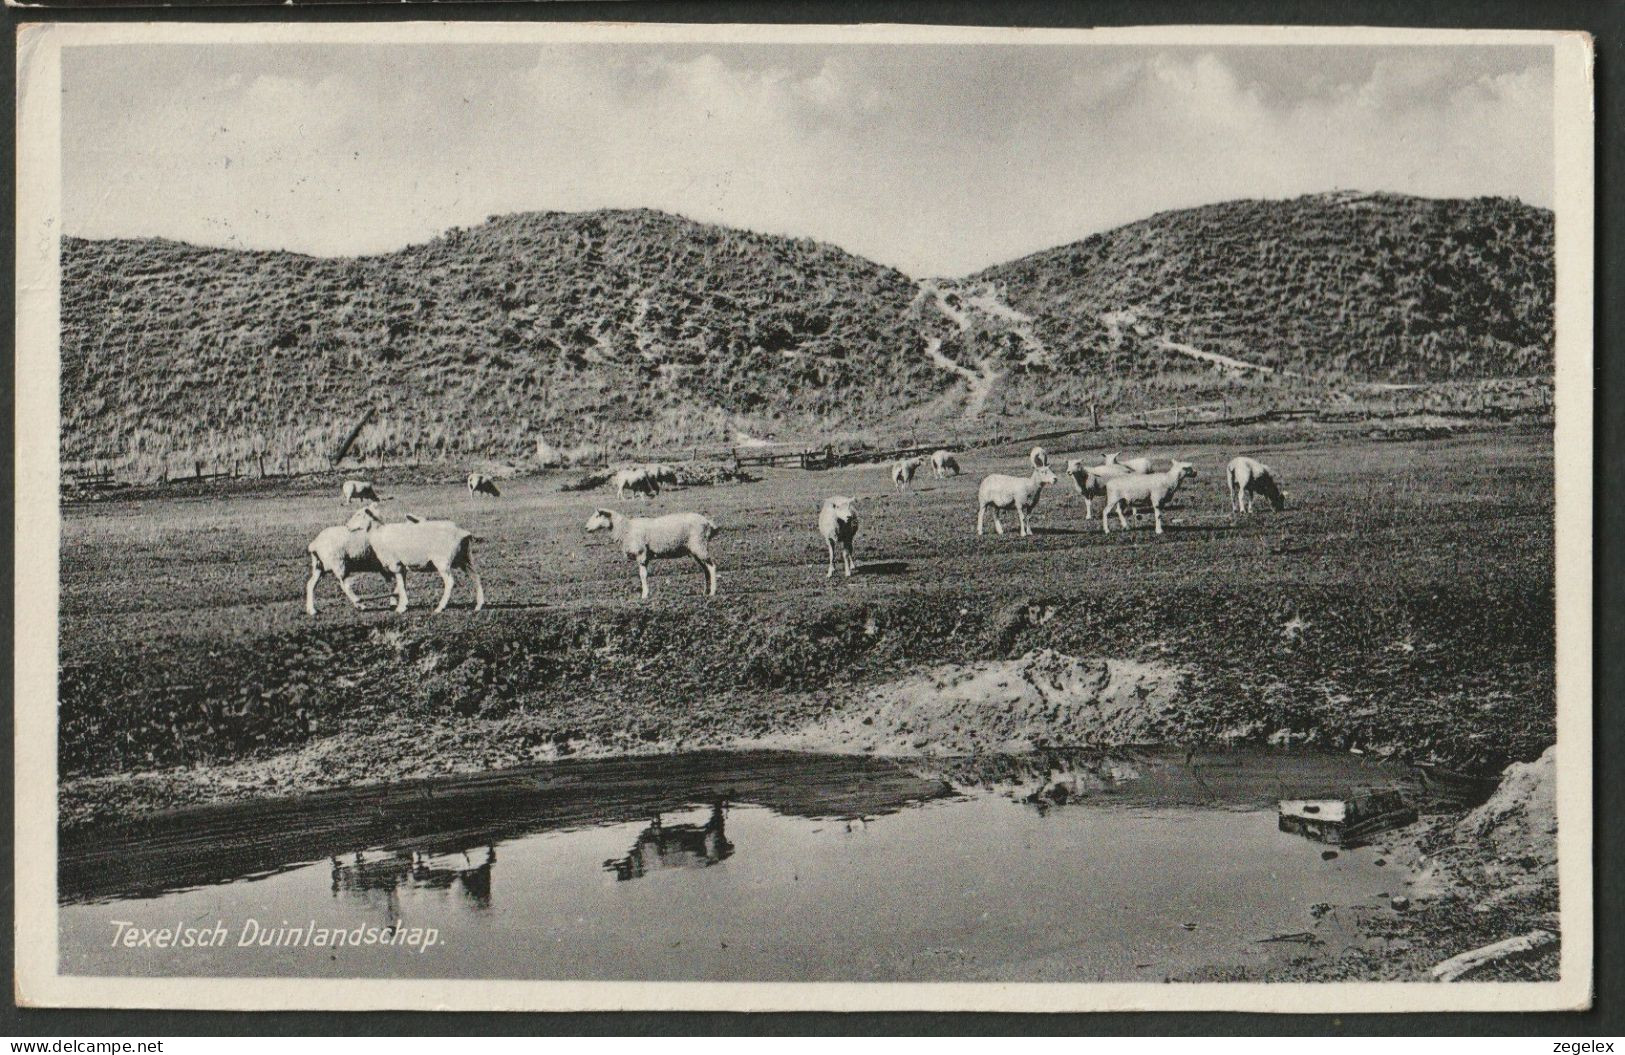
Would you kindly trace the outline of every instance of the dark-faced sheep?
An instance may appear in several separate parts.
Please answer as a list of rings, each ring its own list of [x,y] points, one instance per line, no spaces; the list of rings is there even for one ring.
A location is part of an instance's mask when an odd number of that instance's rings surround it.
[[[1236,512],[1251,513],[1257,496],[1262,494],[1276,512],[1284,510],[1284,498],[1274,471],[1259,461],[1246,456],[1238,456],[1228,463],[1226,475],[1231,507]]]
[[[485,473],[473,472],[467,477],[467,487],[471,497],[482,495],[493,497],[500,497],[500,492],[494,479]]]
[[[345,503],[357,501],[379,501],[380,499],[373,483],[369,481],[359,480],[345,480],[342,485],[342,493]]]
[[[931,457],[931,462],[934,476],[938,479],[945,479],[950,475],[957,476],[962,472],[954,453],[945,449],[934,451]]]

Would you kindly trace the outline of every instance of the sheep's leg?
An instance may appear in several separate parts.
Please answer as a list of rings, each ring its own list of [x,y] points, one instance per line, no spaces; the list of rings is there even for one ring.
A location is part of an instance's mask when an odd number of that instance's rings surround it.
[[[1128,503],[1120,502],[1117,507],[1117,513],[1121,526],[1124,530],[1128,530],[1128,524],[1123,514],[1123,507]],[[1138,510],[1136,510],[1136,521],[1139,515]]]
[[[984,535],[984,519],[987,508],[985,504],[979,507],[976,532],[978,536]]]
[[[846,543],[843,550],[844,573],[845,577],[851,577],[855,569],[855,560],[851,543]]]
[[[695,554],[696,560],[702,568],[706,576],[707,582],[707,596],[715,596],[717,591],[717,572],[715,564],[704,557]]]
[[[1103,533],[1109,534],[1109,519],[1111,508],[1109,502],[1103,502],[1102,519],[1102,525]]]
[[[1026,537],[1031,534],[1026,511],[1018,505],[1017,509],[1019,529],[1019,537]]]
[[[308,615],[313,617],[316,613],[314,594],[315,587],[320,578],[322,571],[320,560],[314,553],[310,555],[310,573],[305,590],[305,608]]]
[[[354,576],[346,575],[339,575],[335,572],[335,577],[338,581],[341,589],[356,609],[364,609],[363,601],[355,592],[349,581]]]
[[[1160,504],[1154,502],[1152,504],[1155,526],[1155,534],[1160,535],[1163,533],[1162,523],[1160,515]]]
[[[434,611],[438,613],[444,611],[448,604],[454,587],[454,580],[451,574],[444,568],[436,566],[436,570],[443,580],[443,592],[439,602]]]
[[[467,565],[467,569],[473,580],[475,591],[475,611],[480,611],[483,607],[485,600],[482,582],[479,574],[471,562]]]
[[[826,538],[826,545],[828,552],[828,568],[826,578],[832,578],[835,567],[834,559],[835,555],[833,540]]]
[[[1002,536],[1004,533],[998,507],[994,505],[993,510],[993,517],[997,534]]]
[[[1089,496],[1085,495],[1086,515],[1086,520],[1092,519],[1092,500]]]
[[[398,614],[404,614],[408,608],[408,599],[404,577],[403,570],[398,568],[393,571],[395,582],[395,595],[397,599],[395,610]]]
[[[641,557],[638,560],[638,568],[640,580],[641,598],[646,600],[650,597],[648,582],[647,560]]]

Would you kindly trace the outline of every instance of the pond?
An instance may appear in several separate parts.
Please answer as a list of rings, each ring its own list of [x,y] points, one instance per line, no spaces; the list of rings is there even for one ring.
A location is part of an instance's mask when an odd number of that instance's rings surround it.
[[[61,970],[96,975],[414,977],[657,980],[1159,980],[1208,965],[1262,964],[1315,922],[1313,906],[1370,903],[1401,888],[1379,845],[1337,851],[1277,829],[1275,799],[1407,785],[1408,773],[1353,757],[1264,751],[1192,755],[1150,751],[1109,755],[1065,753],[971,760],[895,760],[788,754],[709,754],[578,763],[177,813],[134,826],[65,836],[59,880]]]

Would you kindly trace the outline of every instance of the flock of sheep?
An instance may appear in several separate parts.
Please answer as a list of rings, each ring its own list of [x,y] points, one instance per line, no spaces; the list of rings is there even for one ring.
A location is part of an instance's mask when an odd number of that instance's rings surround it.
[[[348,580],[369,571],[393,580],[394,611],[407,611],[405,570],[436,571],[442,578],[443,590],[435,611],[444,611],[454,588],[453,572],[465,572],[474,582],[476,612],[484,606],[484,590],[471,556],[475,536],[449,520],[426,520],[408,513],[405,522],[385,522],[378,506],[382,500],[370,481],[349,480],[341,487],[345,502],[365,503],[345,524],[324,529],[308,544],[309,572],[305,593],[307,615],[316,615],[315,589],[323,573],[333,575],[347,599],[358,609],[365,607]],[[637,562],[642,598],[649,599],[648,564],[652,559],[692,557],[704,572],[708,597],[717,593],[717,569],[708,545],[719,527],[708,517],[691,511],[644,518],[598,508],[584,525],[587,533],[607,531],[626,557]],[[1086,467],[1080,459],[1069,460],[1064,471],[1085,501],[1086,517],[1093,518],[1093,499],[1102,498],[1101,529],[1108,534],[1110,514],[1116,513],[1121,528],[1128,528],[1123,507],[1150,507],[1157,535],[1163,533],[1161,510],[1168,498],[1197,473],[1191,464],[1175,459],[1164,472],[1152,472],[1149,457],[1122,459],[1114,452],[1097,465]],[[1000,512],[1016,512],[1021,537],[1032,535],[1029,519],[1044,487],[1059,482],[1044,448],[1036,447],[1028,455],[1034,471],[1025,477],[994,473],[983,478],[978,489],[977,535],[983,535],[986,514],[991,510],[997,534],[1005,533]],[[839,552],[845,577],[857,569],[852,549],[859,525],[855,498],[837,494],[821,504],[817,527],[829,553],[826,577],[833,577]],[[1285,500],[1274,470],[1251,457],[1239,456],[1227,463],[1226,480],[1233,512],[1250,513],[1261,495],[1279,512]],[[621,498],[627,490],[648,497],[658,494],[661,484],[675,482],[676,470],[666,464],[621,468],[609,481]],[[937,479],[961,473],[954,452],[939,449],[929,457],[904,458],[891,467],[896,488],[909,489],[918,471],[928,460]],[[501,495],[490,476],[475,472],[466,479],[470,496]]]

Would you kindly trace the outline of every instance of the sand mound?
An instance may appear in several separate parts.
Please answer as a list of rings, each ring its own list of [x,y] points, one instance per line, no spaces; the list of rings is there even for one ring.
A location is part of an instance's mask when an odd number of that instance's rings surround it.
[[[1084,659],[1041,648],[1014,660],[945,665],[877,687],[856,704],[813,728],[800,731],[779,744],[804,749],[874,752],[880,754],[966,754],[976,752],[1024,752],[1038,747],[1128,744],[1155,740],[1154,726],[1177,696],[1183,675],[1173,668],[1116,659]]]
[[[1555,745],[1533,762],[1508,765],[1497,789],[1492,796],[1446,831],[1442,845],[1435,846],[1418,885],[1427,891],[1465,887],[1491,895],[1491,902],[1546,886],[1555,887],[1557,863],[1555,781]]]

